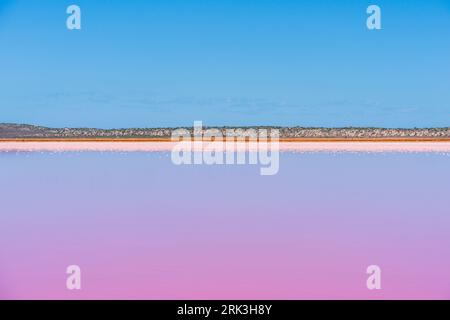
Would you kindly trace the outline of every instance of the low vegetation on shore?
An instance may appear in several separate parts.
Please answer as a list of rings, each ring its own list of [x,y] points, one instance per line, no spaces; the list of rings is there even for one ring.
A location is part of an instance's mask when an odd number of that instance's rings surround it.
[[[51,128],[40,126],[17,124],[0,124],[0,139],[72,139],[95,138],[113,139],[124,138],[152,138],[169,139],[173,130],[178,128],[138,128],[116,129],[76,128]],[[444,128],[416,128],[412,129],[390,128],[359,128],[355,127],[335,128],[282,127],[247,127],[252,129],[269,128],[279,129],[281,139],[391,139],[425,138],[436,139],[450,139],[450,127]],[[208,127],[220,129],[224,134],[226,129],[231,129],[234,127]],[[192,132],[193,128],[184,128]]]

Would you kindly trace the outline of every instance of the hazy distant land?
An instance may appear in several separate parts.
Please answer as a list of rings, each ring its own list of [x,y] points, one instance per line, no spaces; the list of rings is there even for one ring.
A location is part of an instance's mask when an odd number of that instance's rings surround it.
[[[340,128],[320,128],[298,127],[280,127],[263,126],[259,127],[247,127],[243,129],[253,128],[256,129],[262,128],[271,129],[271,128],[278,129],[280,133],[280,139],[297,141],[308,140],[423,140],[450,140],[450,127],[442,128],[423,128],[407,129],[350,127]],[[99,139],[103,140],[140,139],[170,140],[172,131],[177,128],[137,128],[115,129],[77,128],[51,128],[40,126],[21,124],[0,124],[0,139],[5,140],[56,140],[65,139],[70,140]],[[204,129],[215,128],[221,130],[224,134],[226,129],[232,129],[238,127],[204,127]],[[186,127],[184,128],[192,132],[193,128]]]

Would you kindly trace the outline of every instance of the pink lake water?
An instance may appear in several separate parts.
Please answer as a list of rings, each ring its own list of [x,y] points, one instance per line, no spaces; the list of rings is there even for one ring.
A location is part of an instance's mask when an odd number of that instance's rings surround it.
[[[374,152],[359,150],[282,150],[278,175],[261,177],[258,166],[174,166],[166,150],[88,150],[80,149],[55,153],[53,149],[28,151],[12,149],[0,153],[0,299],[335,299],[450,299],[450,157],[445,150],[381,150]],[[66,267],[75,264],[82,269],[82,289],[71,291],[66,288]],[[382,290],[368,290],[366,268],[374,264],[380,266],[382,273]]]

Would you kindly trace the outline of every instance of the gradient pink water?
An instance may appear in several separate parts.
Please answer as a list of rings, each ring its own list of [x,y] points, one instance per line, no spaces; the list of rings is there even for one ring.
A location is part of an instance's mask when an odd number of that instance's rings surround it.
[[[427,153],[398,154],[331,153],[281,154],[280,173],[274,176],[260,176],[258,166],[173,166],[167,153],[107,153],[93,152],[52,154],[51,153],[0,153],[0,299],[82,299],[131,299],[309,299],[313,298],[362,299],[398,298],[407,299],[450,299],[450,159],[448,155]],[[66,290],[66,267],[73,263],[82,268],[82,291]],[[382,290],[369,291],[366,287],[366,268],[373,263],[382,268]]]

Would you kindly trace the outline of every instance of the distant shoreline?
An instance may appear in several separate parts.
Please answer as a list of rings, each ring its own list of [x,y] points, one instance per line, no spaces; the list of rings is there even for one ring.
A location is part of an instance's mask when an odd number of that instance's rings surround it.
[[[7,143],[11,142],[18,143],[22,142],[26,143],[35,142],[37,143],[42,142],[59,142],[63,143],[68,142],[116,142],[121,143],[144,142],[167,143],[178,142],[169,138],[18,138],[4,139],[0,138],[0,143]],[[378,142],[382,143],[389,142],[418,142],[416,143],[425,142],[450,142],[450,138],[435,138],[407,137],[405,138],[280,138],[279,141],[283,143],[290,143],[315,142],[319,143],[328,142]],[[226,139],[216,139],[215,142],[222,142]],[[210,139],[206,139],[202,142],[212,142]],[[257,141],[254,138],[246,141]]]
[[[196,132],[203,134],[208,130],[214,129],[218,134],[213,134],[219,138],[236,136],[248,137],[262,136],[258,134],[251,134],[257,132],[264,132],[269,133],[276,130],[281,142],[304,142],[371,141],[396,141],[400,142],[419,141],[433,142],[438,141],[450,141],[450,127],[438,128],[417,128],[413,129],[391,128],[347,127],[337,128],[315,127],[289,127],[265,126],[230,127],[207,126],[195,128]],[[182,129],[189,135],[194,136],[194,128],[190,127],[168,128],[135,128],[113,129],[79,128],[53,128],[23,124],[12,124],[0,123],[0,141],[78,141],[95,141],[99,142],[130,141],[166,142],[171,140],[174,130]]]

